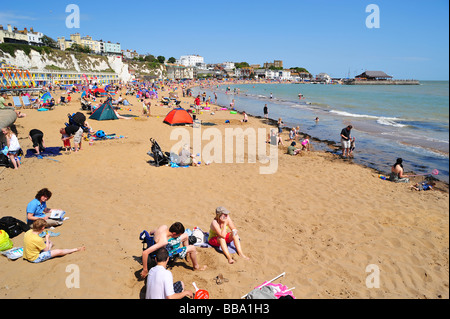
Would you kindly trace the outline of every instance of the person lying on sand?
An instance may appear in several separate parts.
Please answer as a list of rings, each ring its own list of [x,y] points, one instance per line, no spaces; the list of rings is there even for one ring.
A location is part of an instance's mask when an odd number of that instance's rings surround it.
[[[169,250],[169,253],[176,253],[178,257],[185,258],[189,256],[192,261],[194,270],[204,270],[208,267],[205,265],[200,267],[197,260],[197,254],[196,247],[192,245],[188,245],[189,241],[189,237],[185,230],[184,226],[180,222],[176,222],[169,227],[167,225],[163,225],[149,233],[154,236],[155,244],[143,251],[142,257],[143,269],[141,273],[141,278],[145,278],[148,274],[148,256],[160,248],[165,247]],[[183,246],[180,246],[182,242]]]

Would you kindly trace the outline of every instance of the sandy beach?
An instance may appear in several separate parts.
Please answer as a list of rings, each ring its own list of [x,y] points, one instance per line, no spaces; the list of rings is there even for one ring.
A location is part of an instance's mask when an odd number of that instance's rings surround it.
[[[140,280],[142,245],[138,237],[140,232],[179,221],[187,228],[199,227],[207,232],[218,205],[228,208],[240,234],[242,247],[251,260],[245,260],[234,254],[235,263],[230,266],[224,256],[211,248],[197,248],[200,264],[209,266],[204,272],[192,271],[192,263],[178,260],[171,270],[175,281],[182,280],[188,289],[193,290],[192,281],[200,288],[208,290],[212,299],[238,299],[265,281],[285,272],[285,276],[276,281],[290,287],[295,287],[294,294],[297,299],[394,298],[449,298],[449,201],[448,186],[440,185],[440,190],[423,192],[411,191],[410,184],[395,184],[378,178],[379,173],[328,153],[314,151],[297,156],[286,155],[283,147],[279,147],[277,171],[273,174],[260,174],[261,163],[248,163],[247,148],[243,163],[215,163],[187,168],[155,167],[149,164],[150,138],[155,138],[164,151],[169,151],[176,141],[169,139],[174,128],[162,122],[169,109],[153,99],[150,117],[141,117],[142,106],[135,96],[126,96],[132,105],[118,113],[140,116],[129,120],[102,121],[88,120],[93,129],[127,138],[82,143],[82,151],[54,157],[58,162],[47,159],[23,158],[20,170],[0,168],[1,216],[11,216],[25,221],[25,208],[40,189],[46,187],[53,193],[47,207],[64,209],[70,218],[53,232],[60,232],[60,236],[51,238],[57,248],[72,248],[84,245],[87,250],[34,265],[22,259],[11,261],[1,255],[0,297],[5,299],[103,298],[136,299],[143,297],[145,281]],[[19,141],[24,151],[32,147],[27,133],[34,128],[43,130],[46,147],[62,146],[59,131],[67,120],[67,114],[80,111],[79,93],[73,95],[72,102],[47,112],[25,109],[27,116],[16,121]],[[198,119],[217,125],[201,127],[218,129],[224,136],[226,128],[272,128],[261,119],[250,117],[247,123],[241,123],[242,115],[219,110],[203,111]],[[371,273],[366,271],[367,265],[375,265],[380,269],[379,288],[367,288],[366,279]],[[73,264],[79,269],[80,287],[68,289],[65,281],[73,272]],[[221,273],[229,281],[218,286],[213,279]],[[23,246],[23,233],[12,239],[15,247]],[[181,98],[181,107],[188,108],[194,98]],[[182,126],[192,134],[194,128]]]

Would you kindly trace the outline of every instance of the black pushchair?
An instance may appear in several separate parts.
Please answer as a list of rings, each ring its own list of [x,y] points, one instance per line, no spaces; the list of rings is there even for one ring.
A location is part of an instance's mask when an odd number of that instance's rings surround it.
[[[81,101],[81,106],[82,110],[85,110],[90,111],[91,109],[91,102],[88,101],[82,98]]]
[[[159,145],[154,138],[150,138],[150,142],[152,143],[151,151],[147,153],[148,155],[153,157],[155,161],[149,161],[149,163],[153,164],[157,167],[158,167],[162,165],[166,165],[170,163],[170,154],[162,151]]]
[[[72,125],[75,125],[81,127],[85,133],[89,132],[89,127],[85,125],[86,120],[86,116],[82,113],[81,112],[78,112],[71,114],[69,112],[68,117],[69,122],[64,124],[67,126]]]

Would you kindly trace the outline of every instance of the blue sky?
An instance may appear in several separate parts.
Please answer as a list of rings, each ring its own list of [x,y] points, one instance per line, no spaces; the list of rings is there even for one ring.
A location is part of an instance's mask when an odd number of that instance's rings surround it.
[[[413,78],[421,80],[449,80],[449,0],[420,1],[412,0],[339,0],[298,0],[286,1],[248,0],[134,1],[79,1],[46,0],[40,1],[10,1],[3,3],[0,15],[0,24],[11,24],[19,28],[32,27],[55,39],[61,36],[69,37],[71,33],[79,32],[82,36],[89,35],[95,39],[121,43],[123,49],[132,49],[138,52],[177,58],[187,54],[197,54],[204,57],[206,63],[215,63],[228,61],[261,64],[283,59],[284,67],[304,67],[314,74],[325,72],[335,77],[353,76],[367,70],[381,70],[397,78]],[[66,6],[73,3],[78,5],[81,13],[80,29],[70,29],[66,27]],[[371,14],[365,12],[368,4],[377,4],[380,10],[380,28],[366,28],[366,18]]]

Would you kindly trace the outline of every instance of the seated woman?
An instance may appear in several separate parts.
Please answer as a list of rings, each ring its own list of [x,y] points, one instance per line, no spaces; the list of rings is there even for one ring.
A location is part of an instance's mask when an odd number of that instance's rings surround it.
[[[188,144],[184,145],[182,149],[179,153],[179,158],[180,160],[179,165],[186,165],[195,166],[199,166],[199,165],[196,160],[194,155],[192,154],[191,154],[189,146],[187,145]]]
[[[229,263],[232,264],[235,262],[232,257],[228,249],[227,244],[234,242],[238,255],[248,260],[249,258],[243,254],[241,247],[239,235],[238,237],[237,233],[238,231],[235,226],[233,222],[229,216],[230,212],[224,207],[221,206],[216,208],[216,216],[212,222],[210,226],[209,238],[208,241],[211,246],[216,247],[220,247],[227,258]]]
[[[48,232],[46,235],[45,240],[38,235],[43,232],[47,226],[47,222],[43,219],[39,219],[34,221],[31,229],[26,232],[24,236],[23,257],[26,260],[33,263],[39,263],[52,258],[56,257],[65,256],[65,255],[80,251],[84,251],[86,247],[81,247],[70,249],[56,249],[52,250],[53,244],[49,239],[50,235]]]
[[[408,183],[409,181],[408,175],[404,175],[403,167],[402,162],[403,161],[402,158],[397,158],[396,162],[391,168],[391,172],[389,178],[389,180],[397,183],[401,182],[402,183]]]

